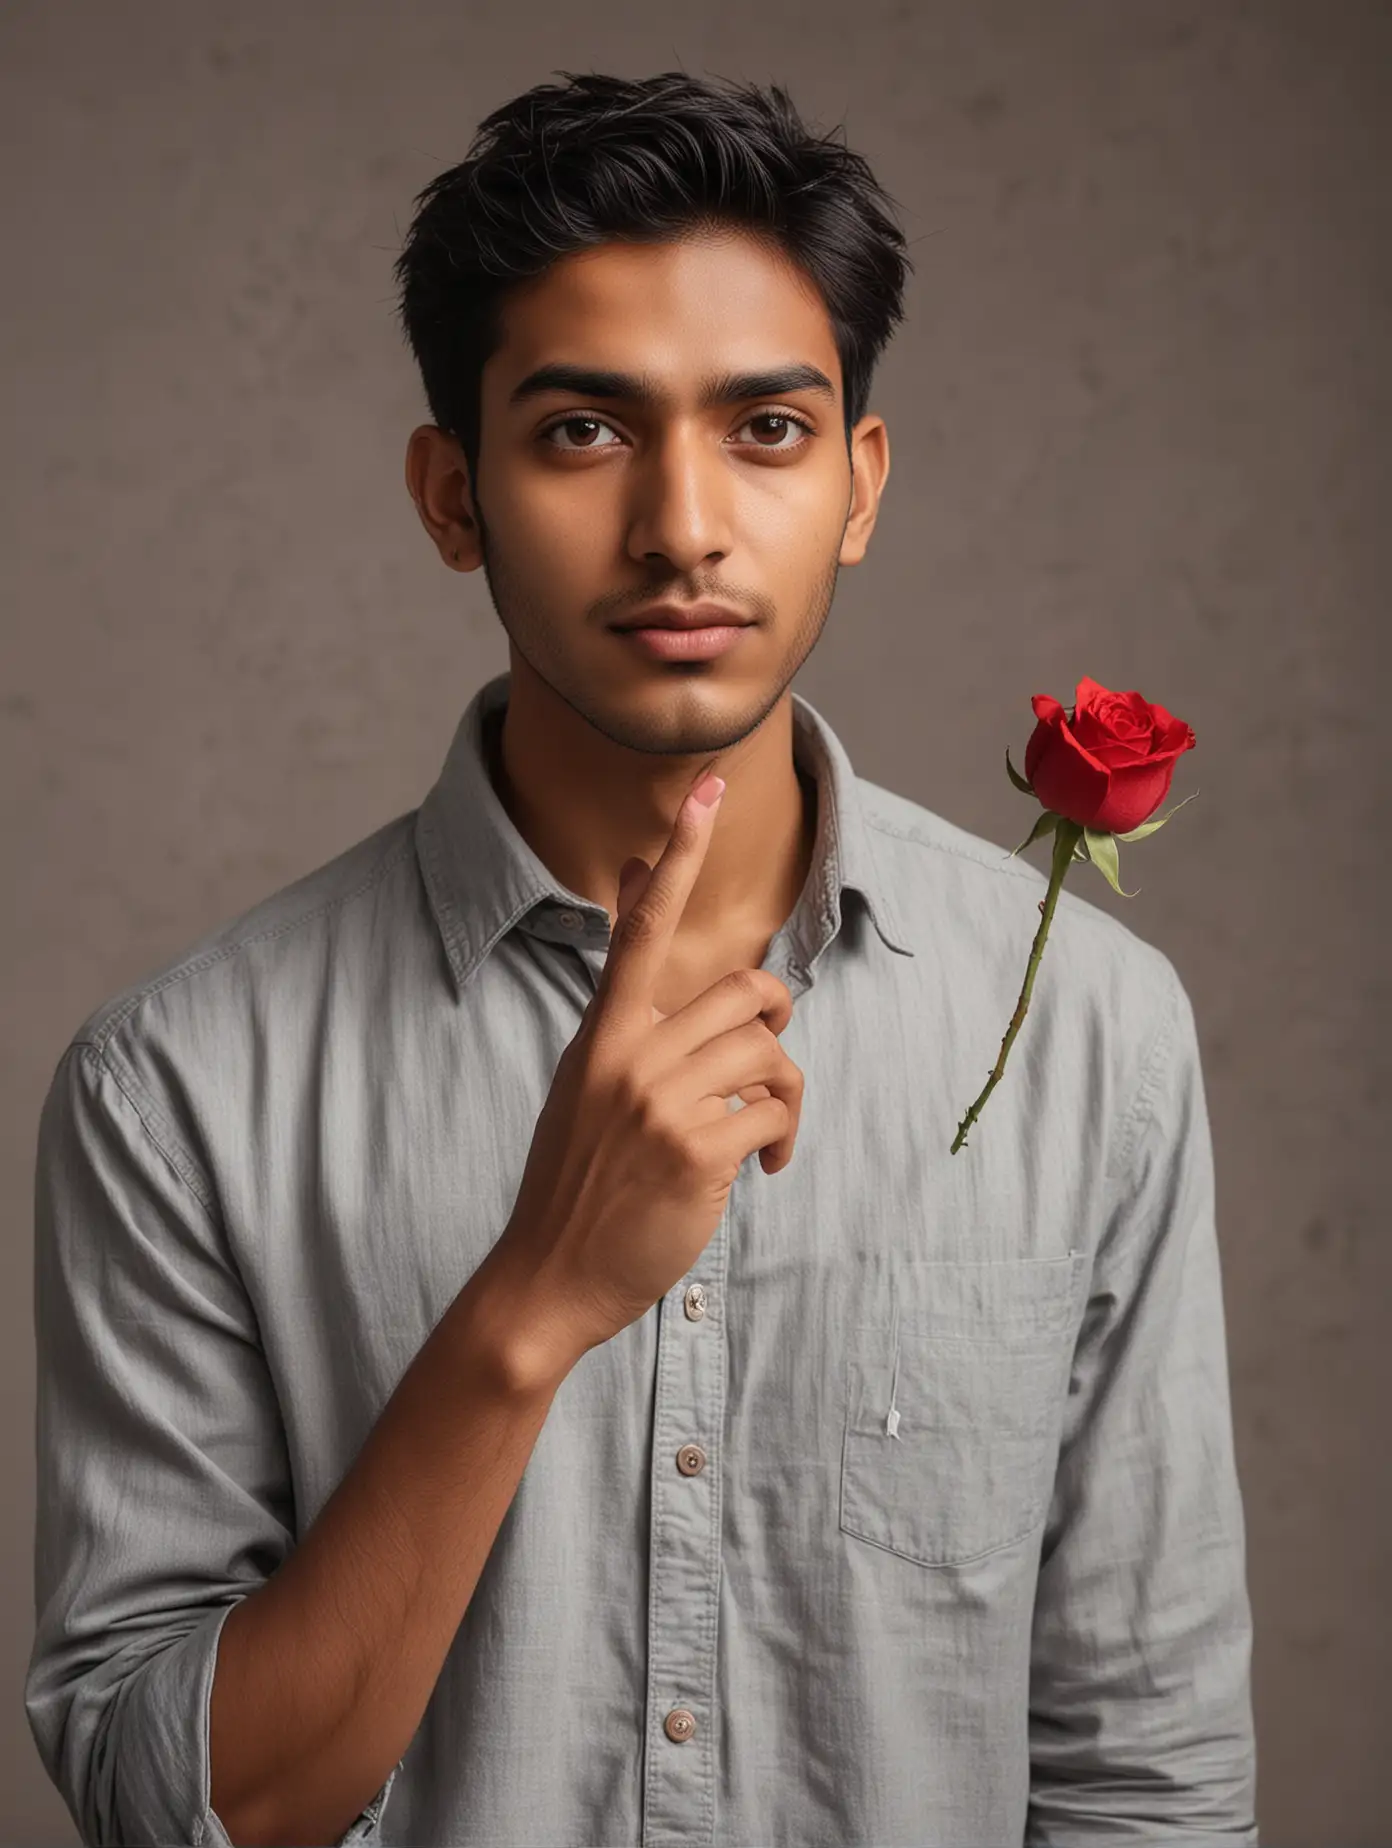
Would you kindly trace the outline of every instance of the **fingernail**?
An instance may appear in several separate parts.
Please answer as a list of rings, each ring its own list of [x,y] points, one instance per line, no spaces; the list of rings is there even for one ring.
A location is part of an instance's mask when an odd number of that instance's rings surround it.
[[[725,791],[725,781],[710,772],[692,792],[696,803],[704,808],[713,808]]]

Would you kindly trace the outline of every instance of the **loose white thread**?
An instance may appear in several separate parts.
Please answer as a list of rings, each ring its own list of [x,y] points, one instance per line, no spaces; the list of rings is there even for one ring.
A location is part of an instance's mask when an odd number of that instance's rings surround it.
[[[897,1395],[897,1384],[899,1372],[899,1353],[898,1332],[899,1312],[897,1300],[895,1301],[892,1337],[894,1345],[894,1367],[892,1379],[890,1402],[885,1428],[887,1435],[897,1439],[900,1414],[895,1403]]]

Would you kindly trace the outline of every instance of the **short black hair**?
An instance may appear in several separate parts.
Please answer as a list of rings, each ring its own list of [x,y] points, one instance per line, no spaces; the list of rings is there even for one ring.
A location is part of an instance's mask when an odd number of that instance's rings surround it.
[[[811,133],[782,88],[698,78],[672,70],[640,80],[558,71],[565,83],[537,85],[491,113],[479,124],[464,161],[440,174],[415,197],[415,216],[395,267],[401,325],[419,368],[433,422],[457,438],[476,481],[482,368],[501,338],[498,308],[506,291],[565,255],[609,240],[658,241],[728,225],[765,237],[812,279],[826,305],[840,359],[847,431],[865,412],[874,365],[902,315],[908,261],[905,240],[866,159],[846,146],[841,132]]]

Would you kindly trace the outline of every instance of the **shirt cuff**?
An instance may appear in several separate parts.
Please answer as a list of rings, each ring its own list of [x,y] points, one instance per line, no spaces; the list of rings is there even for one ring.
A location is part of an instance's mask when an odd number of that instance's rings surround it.
[[[164,1650],[140,1670],[142,1725],[133,1709],[120,1737],[121,1773],[120,1814],[128,1839],[163,1844],[190,1844],[190,1848],[236,1848],[211,1803],[210,1710],[217,1646],[223,1624],[236,1606],[235,1601],[216,1610],[178,1642]],[[400,1766],[399,1761],[378,1793],[336,1841],[341,1844],[378,1844],[382,1815]],[[187,1726],[189,1715],[197,1716],[194,1727]]]

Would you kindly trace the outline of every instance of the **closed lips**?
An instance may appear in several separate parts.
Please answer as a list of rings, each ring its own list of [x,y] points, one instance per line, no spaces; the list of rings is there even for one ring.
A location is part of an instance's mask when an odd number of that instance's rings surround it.
[[[616,629],[625,630],[640,628],[664,628],[685,629],[711,627],[748,626],[748,620],[731,611],[706,606],[701,608],[684,611],[669,608],[650,611],[634,619],[613,625]]]

